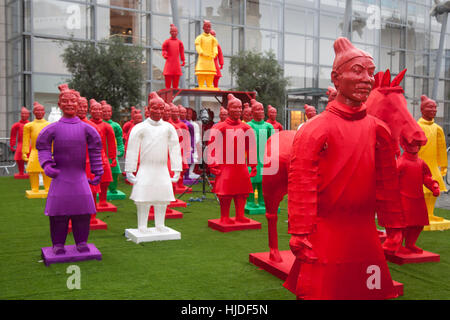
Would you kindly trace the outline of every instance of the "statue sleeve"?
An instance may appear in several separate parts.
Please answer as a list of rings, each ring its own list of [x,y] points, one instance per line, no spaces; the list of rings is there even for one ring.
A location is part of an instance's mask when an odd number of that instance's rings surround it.
[[[224,59],[222,50],[220,45],[218,45],[218,59],[219,65],[223,66],[224,64]]]
[[[383,124],[380,121],[376,120],[377,125],[376,134],[375,166],[376,170],[376,210],[379,225],[388,228],[400,228],[404,227],[405,221],[401,203],[399,180],[399,176],[397,166],[394,149],[392,144],[391,135],[389,129]]]
[[[201,36],[198,36],[195,40],[195,47],[198,54],[198,55],[202,55],[203,53],[203,51],[201,45]]]
[[[38,151],[38,159],[41,166],[43,169],[48,164],[54,162],[53,158],[52,149],[52,143],[54,139],[54,126],[49,125],[43,128],[40,132],[37,138],[36,143],[36,148]]]
[[[218,54],[218,42],[215,38],[214,40],[213,53],[213,57],[211,58],[215,58]]]
[[[222,163],[223,155],[223,137],[221,133],[218,129],[213,126],[212,128],[207,131],[209,138],[206,149],[207,154],[208,166],[212,168],[217,167]]]
[[[181,172],[182,170],[182,161],[181,148],[178,135],[175,129],[172,125],[169,125],[168,136],[169,157],[170,159],[171,171],[177,171]]]
[[[142,136],[140,126],[134,126],[129,133],[125,163],[125,172],[136,172],[139,156],[140,147],[142,140]]]
[[[433,179],[431,172],[427,164],[422,159],[423,173],[423,183],[429,190],[433,192],[433,187],[437,181]]]
[[[31,122],[30,125],[25,125],[23,129],[23,133],[22,150],[22,155],[23,155],[27,156],[30,151],[30,138],[31,132],[30,134],[31,128]]]
[[[256,136],[256,132],[251,126],[247,125],[249,127],[248,128],[245,135],[245,150],[247,165],[248,166],[252,169],[258,165],[258,154],[257,156],[258,150]],[[233,152],[237,153],[237,149]],[[246,134],[249,133],[251,134]]]
[[[117,149],[115,135],[111,125],[107,124],[109,125],[105,126],[107,128],[106,133],[107,144],[108,148],[107,147],[108,153],[108,158],[112,160],[116,158],[117,154]]]
[[[179,44],[180,58],[182,62],[186,62],[185,61],[184,46],[182,41],[179,41]]]
[[[162,54],[163,58],[167,59],[168,51],[168,44],[167,40],[163,42],[162,47]]]
[[[437,131],[437,157],[438,165],[441,169],[443,168],[447,168],[448,164],[447,155],[447,148],[446,144],[444,131],[439,127]]]
[[[101,138],[99,134],[95,128],[90,126],[91,125],[86,125],[86,139],[90,165],[91,171],[94,175],[98,176],[103,175],[104,170],[103,169],[101,151],[102,153],[102,143]]]
[[[304,234],[309,234],[315,231],[316,225],[318,194],[320,153],[326,146],[326,132],[320,127],[315,127],[304,125],[295,135],[292,147],[288,177],[288,233],[297,235]]]
[[[10,147],[13,148],[16,144],[16,140],[18,128],[19,127],[15,124],[13,124],[12,128],[11,126],[10,139]]]
[[[123,133],[122,129],[119,124],[117,124],[114,129],[117,145],[118,157],[123,157],[124,153],[124,146],[123,137]]]

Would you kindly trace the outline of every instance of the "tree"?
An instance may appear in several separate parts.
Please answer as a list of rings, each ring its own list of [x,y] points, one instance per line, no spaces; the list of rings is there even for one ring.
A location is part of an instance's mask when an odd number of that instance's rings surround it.
[[[285,102],[286,88],[288,84],[288,79],[284,78],[284,73],[283,69],[275,58],[275,54],[271,51],[263,53],[252,51],[242,51],[231,58],[230,70],[231,74],[236,76],[237,84],[237,90],[242,91],[257,91],[257,100],[262,103],[266,108],[269,104],[278,109],[278,117],[281,118],[282,114],[281,110]]]
[[[142,99],[143,73],[142,65],[143,57],[143,48],[136,46],[132,46],[126,45],[120,37],[113,37],[96,45],[90,42],[80,42],[74,41],[66,48],[61,56],[72,76],[69,82],[70,87],[80,92],[80,94],[88,99],[94,98],[98,101],[105,100],[113,107],[113,119],[117,121],[119,120],[121,109],[140,103]]]

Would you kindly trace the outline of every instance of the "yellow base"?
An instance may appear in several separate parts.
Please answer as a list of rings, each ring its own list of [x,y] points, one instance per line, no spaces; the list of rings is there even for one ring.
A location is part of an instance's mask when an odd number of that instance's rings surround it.
[[[424,226],[424,231],[430,231],[445,230],[450,229],[450,220],[445,220],[437,222],[433,221],[430,221],[430,223],[428,226]]]
[[[199,90],[203,90],[216,91],[220,91],[220,89],[215,87],[209,87],[203,86],[205,87],[198,87],[194,89]]]
[[[46,198],[48,193],[46,190],[39,190],[38,192],[34,192],[31,190],[27,190],[26,193],[26,197],[29,199]]]

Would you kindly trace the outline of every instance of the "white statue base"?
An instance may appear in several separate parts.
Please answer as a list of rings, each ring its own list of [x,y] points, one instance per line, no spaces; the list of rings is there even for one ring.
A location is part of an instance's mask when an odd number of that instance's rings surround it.
[[[157,229],[153,227],[154,228],[148,228],[146,232],[142,232],[137,229],[125,229],[125,237],[136,243],[158,241],[173,240],[177,240],[181,239],[181,233],[168,227],[164,228],[168,230],[160,233]]]

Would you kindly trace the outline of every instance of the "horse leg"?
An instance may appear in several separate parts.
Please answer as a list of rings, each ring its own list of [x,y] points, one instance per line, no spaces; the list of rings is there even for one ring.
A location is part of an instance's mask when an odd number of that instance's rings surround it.
[[[278,245],[277,218],[278,208],[282,198],[276,195],[271,195],[265,194],[265,200],[266,216],[268,223],[268,233],[269,251],[270,249],[269,258],[270,260],[276,262],[283,262],[279,252]]]

